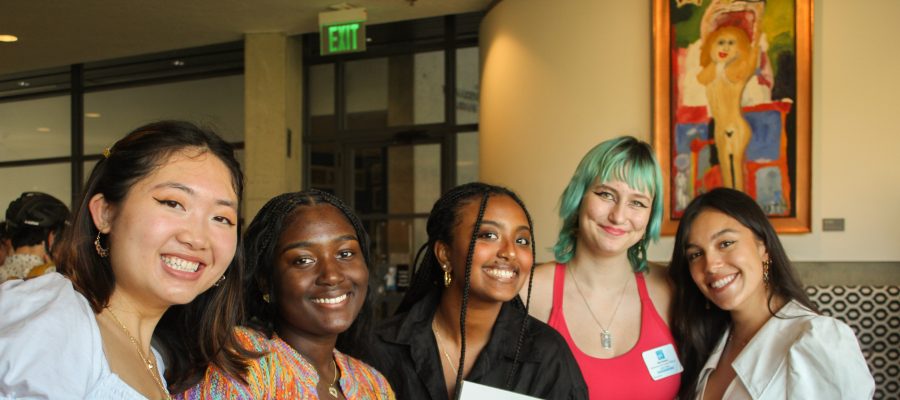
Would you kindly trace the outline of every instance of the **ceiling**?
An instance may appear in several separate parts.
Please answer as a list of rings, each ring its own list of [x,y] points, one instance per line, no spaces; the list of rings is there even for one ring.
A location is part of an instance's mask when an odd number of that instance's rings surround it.
[[[368,24],[372,24],[486,10],[493,1],[489,0],[357,0],[343,3],[338,0],[191,0],[184,1],[94,0],[63,1],[51,0],[0,0],[0,33],[18,36],[18,42],[0,44],[0,75],[185,48],[237,41],[246,33],[281,32],[290,35],[317,31],[318,27],[318,13],[332,10],[332,5],[347,5],[366,8],[368,15]]]

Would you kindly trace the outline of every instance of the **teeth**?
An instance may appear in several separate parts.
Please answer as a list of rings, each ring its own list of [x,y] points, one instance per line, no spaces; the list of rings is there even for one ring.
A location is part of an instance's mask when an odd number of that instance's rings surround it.
[[[200,264],[199,262],[193,262],[182,259],[177,257],[167,256],[162,256],[161,259],[165,264],[173,269],[186,272],[196,272]]]
[[[497,269],[491,268],[486,268],[485,271],[490,276],[500,279],[510,279],[514,277],[516,273],[510,270]]]
[[[710,286],[715,289],[718,289],[723,287],[731,282],[736,278],[736,274],[733,274],[720,279],[713,282]]]
[[[321,304],[336,304],[341,302],[348,298],[348,293],[347,295],[346,293],[342,295],[337,297],[331,298],[316,298],[312,299],[313,304],[314,303]]]

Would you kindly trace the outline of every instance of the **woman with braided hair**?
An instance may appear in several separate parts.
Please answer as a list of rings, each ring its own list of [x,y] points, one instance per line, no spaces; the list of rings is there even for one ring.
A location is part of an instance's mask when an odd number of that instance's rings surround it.
[[[247,318],[235,332],[238,339],[246,349],[265,354],[252,362],[243,376],[233,376],[212,364],[199,384],[177,397],[187,399],[394,399],[394,395],[385,379],[378,371],[345,353],[350,345],[364,340],[371,324],[371,304],[368,289],[369,244],[367,235],[358,217],[339,199],[323,191],[311,190],[282,194],[270,200],[258,213],[244,235],[248,271],[244,283]]]
[[[423,246],[424,255],[411,284],[395,315],[379,326],[372,344],[367,344],[363,358],[385,374],[399,397],[405,399],[454,399],[458,397],[464,380],[546,399],[581,399],[587,396],[585,383],[565,342],[553,329],[527,315],[527,298],[524,310],[516,294],[530,279],[534,256],[534,250],[531,218],[520,199],[508,189],[482,183],[470,183],[452,189],[435,202],[427,223],[428,242]]]

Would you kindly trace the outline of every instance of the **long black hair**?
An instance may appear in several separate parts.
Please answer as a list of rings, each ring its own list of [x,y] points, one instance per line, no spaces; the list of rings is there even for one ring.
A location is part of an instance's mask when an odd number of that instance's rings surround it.
[[[408,312],[411,307],[430,293],[442,293],[444,289],[442,282],[443,271],[434,251],[435,245],[438,241],[453,245],[453,233],[461,224],[459,212],[463,206],[473,201],[480,201],[478,213],[468,246],[465,268],[465,276],[460,316],[460,328],[461,336],[460,355],[456,380],[456,393],[454,397],[458,397],[463,375],[466,345],[466,319],[472,260],[477,237],[489,198],[495,196],[508,196],[518,204],[526,215],[531,236],[532,261],[535,255],[535,249],[532,219],[524,204],[516,194],[507,188],[478,182],[474,182],[454,187],[435,202],[426,225],[428,240],[418,252],[416,259],[424,252],[424,256],[419,263],[409,288],[398,307],[396,313]],[[528,293],[524,307],[520,332],[517,342],[513,366],[507,376],[506,389],[511,389],[512,381],[518,368],[520,351],[528,328],[528,309],[532,287],[533,273],[529,273]],[[513,301],[521,306],[521,301],[516,297]]]
[[[174,154],[185,151],[196,151],[216,157],[223,163],[230,173],[232,186],[239,200],[242,196],[243,176],[231,145],[210,130],[188,122],[171,120],[151,123],[137,128],[115,143],[93,168],[80,201],[74,211],[72,226],[65,231],[58,262],[58,269],[69,277],[75,287],[87,300],[94,312],[99,314],[107,306],[116,281],[109,259],[98,254],[93,243],[99,232],[92,219],[89,206],[92,197],[100,193],[108,203],[115,205],[122,203],[134,185],[158,169]],[[211,362],[227,372],[236,375],[245,370],[248,359],[255,354],[244,349],[233,335],[233,329],[241,317],[241,286],[243,263],[239,236],[235,254],[224,274],[225,282],[198,295],[191,303],[169,307],[153,334],[170,356],[167,360],[166,379],[172,392],[180,392],[193,385],[200,379]],[[103,243],[108,239],[103,234]]]
[[[679,392],[679,398],[693,398],[697,390],[697,379],[707,359],[731,322],[730,313],[709,303],[692,279],[686,252],[691,228],[693,223],[702,212],[708,210],[717,210],[733,218],[753,232],[757,239],[763,242],[771,261],[769,269],[769,289],[768,303],[769,311],[774,317],[776,310],[772,310],[772,300],[776,295],[787,301],[795,300],[815,313],[816,307],[808,298],[773,227],[755,200],[743,192],[726,188],[717,188],[695,198],[686,208],[678,227],[669,273],[675,286],[675,293],[672,303],[672,333],[680,352],[684,369],[682,376],[682,385]]]
[[[271,337],[276,327],[279,300],[274,277],[276,252],[279,239],[290,223],[305,223],[290,218],[298,207],[326,204],[331,205],[340,211],[352,225],[359,243],[366,266],[370,268],[370,259],[369,238],[359,218],[344,202],[329,193],[314,189],[282,194],[271,199],[262,207],[248,227],[244,237],[247,273],[244,282],[246,317],[244,324],[253,327]],[[372,310],[371,291],[367,290],[361,310],[352,325],[338,336],[336,348],[343,353],[352,354],[353,345],[368,339],[368,335],[371,330],[373,314]]]

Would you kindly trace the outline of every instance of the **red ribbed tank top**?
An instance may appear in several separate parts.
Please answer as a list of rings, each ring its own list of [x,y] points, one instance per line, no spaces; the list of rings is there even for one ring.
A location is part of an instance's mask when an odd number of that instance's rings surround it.
[[[580,368],[588,387],[590,399],[674,399],[680,386],[681,373],[654,381],[651,377],[642,357],[642,352],[669,344],[674,345],[674,340],[669,329],[657,312],[650,299],[642,273],[635,273],[641,304],[641,330],[639,339],[633,348],[622,355],[608,359],[595,358],[581,351],[575,344],[569,331],[562,309],[566,265],[557,263],[554,275],[553,301],[548,323],[562,335],[568,344]]]

